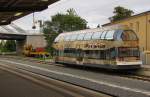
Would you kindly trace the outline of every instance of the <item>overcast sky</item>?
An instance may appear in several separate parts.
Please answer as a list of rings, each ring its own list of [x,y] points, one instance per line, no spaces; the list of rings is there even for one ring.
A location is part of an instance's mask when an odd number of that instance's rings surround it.
[[[49,6],[49,8],[43,11],[35,13],[35,19],[38,20],[50,20],[51,16],[54,15],[59,12],[61,13],[65,13],[67,9],[72,8],[74,8],[76,11],[78,15],[87,20],[89,26],[93,28],[97,26],[98,24],[103,25],[101,24],[107,23],[110,21],[107,19],[113,15],[113,11],[114,7],[119,6],[119,5],[125,7],[134,11],[136,15],[137,14],[145,11],[149,11],[150,9],[150,0],[60,0],[60,1]],[[28,30],[32,29],[32,15],[29,15],[13,22],[15,23],[21,27],[26,30]]]

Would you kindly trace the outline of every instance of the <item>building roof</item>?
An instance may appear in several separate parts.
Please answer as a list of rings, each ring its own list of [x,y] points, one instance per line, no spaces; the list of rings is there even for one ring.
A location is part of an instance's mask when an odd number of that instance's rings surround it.
[[[150,11],[145,11],[147,12],[144,12],[134,15],[130,17],[118,20],[113,22],[107,23],[102,25],[102,27],[109,26],[116,23],[120,21],[126,20],[132,18],[139,16],[144,16],[142,15],[149,14],[150,12]]]
[[[6,25],[11,23],[12,21],[22,17],[29,14],[33,12],[40,11],[44,10],[45,9],[49,7],[47,6],[57,1],[60,1],[58,0],[0,0],[0,25]]]

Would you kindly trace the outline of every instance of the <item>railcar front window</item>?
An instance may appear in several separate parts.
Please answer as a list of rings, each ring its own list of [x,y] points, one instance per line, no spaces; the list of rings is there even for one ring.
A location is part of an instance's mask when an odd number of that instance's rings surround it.
[[[138,40],[137,35],[132,31],[124,31],[121,36],[122,40],[126,41],[137,40]]]
[[[139,57],[140,56],[139,53],[139,49],[137,48],[120,48],[118,49],[119,57]]]

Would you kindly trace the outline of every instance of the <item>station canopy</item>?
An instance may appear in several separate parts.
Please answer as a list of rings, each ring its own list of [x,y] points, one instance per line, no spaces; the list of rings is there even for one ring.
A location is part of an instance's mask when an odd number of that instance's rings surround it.
[[[41,11],[49,7],[47,6],[57,1],[60,1],[58,0],[0,0],[0,25],[7,25],[11,23],[12,21],[22,17],[29,14],[37,11]]]

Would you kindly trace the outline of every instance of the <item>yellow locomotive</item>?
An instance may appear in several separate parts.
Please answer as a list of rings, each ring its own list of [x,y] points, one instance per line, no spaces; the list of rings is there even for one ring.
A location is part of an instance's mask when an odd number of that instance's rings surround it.
[[[42,57],[49,56],[49,53],[44,50],[44,48],[33,48],[33,46],[31,45],[27,45],[23,47],[25,48],[24,49],[23,53],[25,56],[32,57]]]

